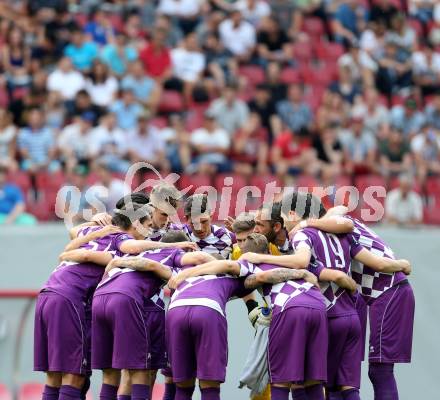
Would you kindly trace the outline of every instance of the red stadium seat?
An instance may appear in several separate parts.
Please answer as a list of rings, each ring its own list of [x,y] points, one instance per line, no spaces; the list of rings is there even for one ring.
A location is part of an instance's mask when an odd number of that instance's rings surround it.
[[[9,390],[4,384],[0,384],[0,400],[12,400],[13,398],[11,393]]]
[[[424,221],[426,224],[435,225],[440,225],[440,208],[437,204],[437,206],[433,205],[435,206],[429,206],[424,208]]]
[[[159,106],[159,111],[164,113],[181,112],[184,110],[184,104],[182,95],[178,91],[165,90],[162,95]]]
[[[28,173],[23,171],[16,171],[16,172],[8,174],[8,179],[7,177],[8,182],[14,184],[19,187],[22,191],[25,196],[29,190],[31,186],[31,182],[30,177]]]
[[[219,195],[224,187],[231,187],[234,193],[237,194],[239,190],[243,187],[247,186],[247,181],[244,176],[240,174],[225,173],[223,174],[217,174],[214,180],[214,185]],[[229,183],[227,178],[232,178],[232,184]],[[225,185],[225,180],[229,184]]]
[[[296,183],[296,185],[297,189],[310,192],[315,188],[319,186],[319,182],[313,177],[308,175],[301,175],[297,178]]]
[[[391,179],[388,190],[392,190],[398,187],[399,187],[399,179],[398,177],[394,177],[396,178]],[[413,186],[413,190],[418,193],[422,195],[423,189],[420,184],[421,183],[415,182],[414,182]]]
[[[317,57],[320,60],[329,61],[327,60],[336,61],[344,54],[344,49],[342,45],[332,42],[316,42],[316,47],[315,49]]]
[[[267,185],[271,185],[271,186],[275,185],[279,187],[281,184],[278,178],[274,175],[260,175],[256,174],[258,175],[252,175],[250,179],[250,185],[259,188],[261,191],[263,197],[264,193],[267,187]]]
[[[180,190],[183,190],[191,186],[192,186],[188,193],[191,194],[198,188],[204,186],[211,186],[212,182],[211,177],[207,175],[198,174],[194,174],[192,175],[182,175],[180,179],[177,183]]]
[[[409,25],[409,26],[414,29],[418,38],[422,38],[423,36],[423,27],[420,21],[416,19],[411,18],[407,21]]]
[[[355,185],[358,189],[361,194],[369,187],[372,186],[380,186],[385,188],[387,187],[386,182],[384,178],[378,175],[362,175],[355,178]]]
[[[163,117],[158,116],[151,119],[150,124],[160,129],[167,127],[168,123],[167,119]]]
[[[203,123],[204,117],[203,112],[197,111],[199,110],[191,110],[191,111],[187,117],[185,123],[186,128],[188,131],[192,131],[201,127]]]
[[[65,178],[64,174],[60,171],[53,173],[42,171],[36,174],[36,185],[37,189],[42,191],[49,190],[59,190],[61,186],[65,185]]]
[[[300,72],[306,84],[313,86],[319,86],[326,87],[330,85],[336,78],[337,72],[333,63],[326,63],[318,66],[310,65],[302,65],[300,68]]]
[[[431,177],[427,179],[426,184],[426,190],[428,198],[434,200],[438,203],[437,206],[440,206],[440,178],[438,177]]]
[[[265,73],[262,67],[261,67],[254,65],[247,65],[239,68],[239,75],[245,77],[248,81],[250,85],[255,86],[265,81]]]
[[[323,23],[321,19],[317,17],[310,17],[305,19],[303,23],[302,30],[303,31],[309,35],[313,41],[318,40],[323,36],[325,32],[325,28]]]
[[[54,212],[55,204],[52,196],[52,200],[49,202],[44,199],[44,198],[36,202],[34,199],[26,201],[26,212],[27,212],[33,215],[40,221],[46,221],[53,220],[55,217]]]
[[[298,42],[292,45],[293,56],[294,60],[301,64],[303,63],[307,63],[311,61],[313,57],[313,50],[310,43],[308,42]]]
[[[40,383],[34,382],[28,382],[30,383],[25,383],[20,386],[18,393],[18,400],[41,400],[42,394],[44,387],[44,385]]]
[[[281,75],[280,78],[282,83],[289,84],[299,83],[301,82],[301,78],[299,70],[291,67],[286,67],[281,71]]]

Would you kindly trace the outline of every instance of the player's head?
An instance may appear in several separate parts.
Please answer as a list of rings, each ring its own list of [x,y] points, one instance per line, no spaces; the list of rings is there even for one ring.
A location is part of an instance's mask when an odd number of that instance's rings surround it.
[[[160,241],[164,243],[176,243],[180,242],[191,241],[190,240],[186,234],[182,231],[174,230],[168,230],[162,237]]]
[[[149,198],[147,194],[140,192],[135,192],[130,194],[123,197],[117,202],[115,207],[118,209],[122,209],[126,204],[131,203],[135,203],[143,205],[149,203]]]
[[[158,185],[154,186],[150,194],[150,204],[154,207],[152,218],[153,228],[160,229],[164,227],[168,224],[169,220],[169,216],[174,215],[178,206],[178,202],[181,196],[180,193],[175,186],[167,183],[159,183]]]
[[[281,213],[285,226],[289,231],[301,221],[310,218],[320,218],[325,214],[325,210],[319,198],[309,193],[299,192],[293,192],[285,194],[281,202]]]
[[[115,209],[112,219],[112,224],[118,227],[122,230],[132,235],[136,239],[142,239],[150,235],[152,220],[152,207],[148,204],[127,203],[120,209]]]
[[[243,245],[242,253],[251,252],[261,254],[265,254],[269,253],[269,243],[267,239],[264,235],[256,233],[251,233],[246,239]]]
[[[205,239],[211,232],[212,212],[209,203],[207,194],[194,194],[187,199],[184,206],[184,214],[187,221],[191,229],[196,237],[200,239]]]
[[[255,215],[247,212],[242,212],[236,219],[232,225],[232,229],[236,236],[237,244],[240,249],[243,250],[242,247],[246,239],[253,231],[255,227]]]
[[[264,204],[259,208],[255,215],[255,225],[254,232],[266,236],[267,240],[271,243],[273,243],[284,227],[283,219],[281,216],[281,204],[277,202],[273,203]]]

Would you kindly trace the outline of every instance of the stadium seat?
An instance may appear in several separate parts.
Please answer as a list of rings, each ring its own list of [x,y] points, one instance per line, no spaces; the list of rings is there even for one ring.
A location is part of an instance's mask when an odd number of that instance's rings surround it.
[[[423,27],[420,21],[416,19],[412,18],[411,18],[407,20],[408,24],[411,28],[413,28],[416,33],[416,35],[418,38],[422,38],[423,36]]]
[[[435,205],[431,206],[429,206],[424,208],[424,223],[432,225],[440,225],[440,207]]]
[[[299,70],[295,68],[290,67],[286,67],[281,71],[281,75],[280,78],[282,83],[289,84],[299,83],[301,82],[301,78]]]
[[[186,129],[191,132],[201,127],[203,123],[204,117],[204,113],[198,110],[191,110],[191,111],[186,118],[185,125]]]
[[[184,109],[184,104],[182,96],[179,92],[170,90],[165,90],[162,95],[159,106],[159,111],[165,113],[182,112]]]
[[[36,186],[39,191],[54,190],[59,190],[61,186],[65,185],[65,177],[61,170],[53,173],[50,173],[45,171],[41,171],[36,174]]]
[[[244,66],[239,67],[239,76],[241,76],[245,77],[250,85],[255,86],[265,81],[265,73],[263,68],[255,65],[248,65]]]
[[[303,191],[305,190],[310,192],[315,188],[319,186],[319,182],[313,177],[308,175],[300,175],[296,180],[296,188]]]
[[[33,382],[29,382],[23,384],[19,387],[17,400],[41,400],[42,393],[45,386],[41,383]]]
[[[184,190],[184,189],[189,187],[191,186],[193,187],[189,190],[188,194],[192,194],[198,188],[202,186],[211,186],[211,177],[207,175],[197,174],[189,175],[183,174],[177,184],[180,190]]]
[[[167,119],[163,117],[157,116],[150,120],[150,124],[160,129],[167,127],[168,123]]]
[[[358,189],[361,194],[369,187],[372,186],[381,186],[385,188],[387,187],[386,182],[384,178],[378,175],[362,175],[355,178],[355,185]]]
[[[225,186],[231,187],[234,193],[237,194],[239,190],[243,187],[247,186],[247,181],[246,179],[243,175],[239,174],[225,173],[223,174],[217,174],[214,179],[214,186],[218,192],[220,196],[220,194],[222,190]],[[226,178],[232,178],[232,185],[225,185],[224,181],[225,179]]]
[[[0,383],[0,400],[12,400],[13,398],[11,393],[8,388],[8,387],[3,384]]]
[[[26,212],[27,212],[33,215],[40,221],[46,221],[53,220],[55,216],[54,213],[55,204],[53,198],[50,202],[43,198],[40,200],[36,201],[33,199],[29,199],[26,203]]]
[[[428,199],[436,201],[438,203],[437,206],[440,206],[440,178],[438,177],[429,177],[426,182],[426,191]]]
[[[308,34],[312,40],[313,41],[320,40],[324,34],[325,32],[325,28],[323,23],[321,19],[317,17],[310,17],[304,19],[302,27],[302,31]]]
[[[308,42],[298,42],[292,45],[293,56],[294,60],[300,64],[307,63],[308,63],[312,60],[313,56],[313,51],[310,43]]]
[[[337,43],[321,41],[315,43],[315,49],[316,55],[319,60],[328,61],[337,61],[344,53],[344,49],[342,45]]]
[[[16,171],[16,172],[8,174],[8,179],[7,177],[8,182],[14,184],[20,188],[25,196],[31,187],[31,182],[30,177],[28,173],[24,171]]]
[[[267,185],[272,184],[273,187],[273,185],[280,186],[280,183],[278,178],[274,175],[266,174],[268,175],[262,175],[256,174],[258,175],[252,175],[250,179],[250,184],[251,186],[255,186],[261,190],[262,196],[263,196],[266,189]]]
[[[395,177],[391,179],[388,190],[392,190],[398,187],[399,187],[399,178],[397,177]],[[415,182],[413,184],[413,190],[418,193],[421,194],[423,193],[423,189],[420,184],[421,183]]]

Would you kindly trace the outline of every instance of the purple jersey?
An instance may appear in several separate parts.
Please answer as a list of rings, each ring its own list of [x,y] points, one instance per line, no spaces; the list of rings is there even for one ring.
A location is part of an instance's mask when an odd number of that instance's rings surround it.
[[[377,272],[361,263],[354,260],[352,264],[352,277],[357,282],[360,292],[367,301],[372,300],[378,297],[387,290],[402,281],[407,279],[405,274],[401,272],[393,273],[383,273]],[[351,234],[352,238],[364,248],[370,251],[377,256],[386,257],[394,259],[394,254],[390,247],[373,231],[357,219],[350,217],[346,217],[353,221],[354,225],[354,229]]]
[[[287,308],[299,306],[321,309],[324,304],[324,298],[317,288],[312,284],[301,279],[278,283],[274,285],[266,284],[262,286],[262,290],[265,301],[270,306],[273,311],[273,315],[279,314]],[[255,273],[280,268],[279,266],[268,264],[254,264],[244,260],[239,260],[240,268],[240,277],[246,277]]]
[[[244,280],[227,274],[221,274],[217,275],[206,275],[189,278],[182,282],[172,295],[169,309],[184,306],[203,306],[211,308],[219,312],[222,316],[226,316],[225,310],[227,301],[235,297],[243,297],[251,293],[254,290],[247,290],[244,286]],[[183,268],[189,267],[179,266]]]
[[[104,273],[104,267],[93,263],[62,262],[52,273],[42,290],[55,292],[73,301],[87,302],[93,294]],[[114,233],[82,245],[80,248],[89,250],[102,251],[109,251],[116,255],[122,255],[120,248],[120,244],[124,241],[133,238],[125,233]],[[101,229],[101,227],[85,227],[79,231],[78,236],[84,236],[87,234]]]
[[[121,293],[131,297],[142,305],[147,304],[151,301],[154,302],[152,306],[163,310],[165,307],[163,290],[164,282],[158,276],[151,272],[140,272],[127,268],[114,268],[109,273],[104,276],[95,293],[96,296],[104,294],[115,293]],[[179,256],[184,252],[182,250],[173,248],[166,248],[157,250],[147,251],[139,254],[137,257],[142,257],[156,261],[171,268],[174,266],[175,260]]]
[[[312,228],[306,228],[297,232],[292,239],[293,247],[295,251],[305,248],[311,251],[311,257],[309,270],[319,277],[323,267],[337,269],[349,274],[351,265],[352,258],[363,248],[351,241],[348,235],[336,235],[328,233]],[[331,317],[356,314],[356,311],[353,298],[346,290],[341,288],[333,282],[321,282],[321,290],[326,300],[328,316]]]
[[[181,225],[175,224],[171,224],[169,229],[177,230],[181,230],[186,233],[190,241],[196,243],[201,250],[209,254],[218,254],[227,260],[232,252],[233,245],[236,241],[235,234],[223,227],[215,225],[211,225],[211,233],[206,238],[202,239],[198,238],[187,224]]]

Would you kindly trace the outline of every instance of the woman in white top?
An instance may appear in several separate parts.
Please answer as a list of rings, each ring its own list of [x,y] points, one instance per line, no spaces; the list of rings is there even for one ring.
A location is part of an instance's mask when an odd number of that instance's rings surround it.
[[[109,74],[109,69],[103,62],[96,60],[93,65],[88,77],[85,88],[90,95],[93,103],[98,106],[105,107],[109,106],[114,100],[118,87],[118,83],[117,79]]]
[[[16,143],[17,129],[12,122],[12,118],[11,113],[4,109],[0,109],[0,165],[8,167],[11,172],[17,170],[18,165],[15,158],[16,150]]]

